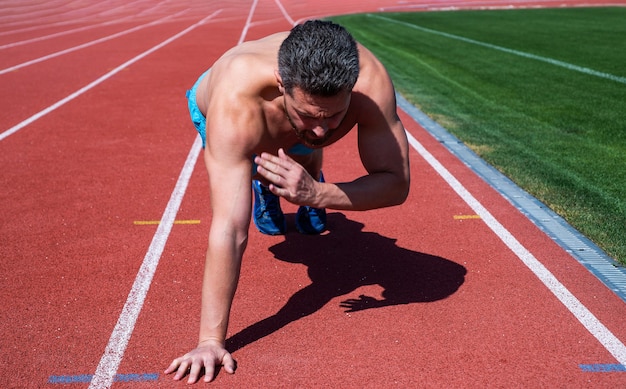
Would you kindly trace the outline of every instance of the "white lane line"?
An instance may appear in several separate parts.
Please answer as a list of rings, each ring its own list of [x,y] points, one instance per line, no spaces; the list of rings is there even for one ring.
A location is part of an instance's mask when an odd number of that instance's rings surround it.
[[[0,46],[0,50],[24,45],[51,39],[91,29],[112,24],[118,23],[122,21],[122,18],[118,21],[111,21],[99,23],[63,31],[47,35],[29,39],[6,44]],[[123,19],[131,18],[130,16]]]
[[[531,2],[528,0],[509,0],[505,2],[501,0],[493,1],[446,1],[440,2],[412,4],[408,2],[404,4],[395,6],[384,7],[378,8],[382,12],[391,12],[408,11],[416,9],[437,10],[449,10],[472,9],[508,9],[550,7],[557,7],[551,3],[563,4],[564,0],[545,0],[539,1],[535,0]],[[582,4],[576,4],[580,6]]]
[[[0,22],[3,26],[7,26],[17,20],[23,23],[27,21],[32,23],[33,20],[38,20],[51,14],[55,10],[64,8],[66,1],[62,0],[56,1],[48,1],[44,3],[35,5],[25,4],[22,0],[19,5],[17,1],[13,4],[9,4],[5,1],[3,2],[2,13],[0,16]]]
[[[88,389],[109,388],[113,382],[139,314],[141,310],[157,266],[174,222],[192,172],[200,152],[202,143],[200,137],[196,137],[180,175],[179,179],[161,220],[159,226],[142,264],[118,321],[114,329],[104,353]],[[258,1],[254,0],[245,25],[239,40],[239,44],[243,43]]]
[[[68,96],[62,99],[18,124],[5,131],[0,134],[0,141],[13,134],[44,116],[60,107],[79,96],[103,82],[122,70],[127,67],[182,36],[201,25],[221,12],[221,9],[212,14],[191,26],[139,55],[117,67],[89,84]]]
[[[0,45],[0,50],[24,45],[51,39],[71,34],[96,28],[98,27],[116,24],[119,24],[129,19],[135,19],[140,16],[144,14],[148,14],[154,9],[158,7],[161,3],[158,4],[136,15],[130,15],[117,19],[109,21],[99,23],[95,24],[90,24],[86,26],[75,28],[51,34],[38,37],[15,42],[2,45]]]
[[[197,137],[189,153],[173,192],[167,205],[156,232],[145,256],[124,306],[91,382],[89,388],[107,388],[111,386],[120,363],[122,359],[129,340],[144,302],[157,266],[173,225],[194,167],[201,149],[201,139]],[[154,51],[189,32],[220,13],[221,9],[212,14],[153,48],[150,52]]]
[[[44,29],[48,29],[54,27],[72,25],[72,26],[85,23],[94,23],[98,21],[97,16],[91,15],[86,15],[82,16],[78,15],[74,16],[66,13],[57,13],[46,17],[37,17],[37,25],[9,30],[0,32],[0,36],[11,35]],[[75,11],[84,12],[94,7],[110,6],[112,4],[108,3],[102,5],[98,2]],[[16,24],[32,24],[34,17],[27,17],[26,20]],[[59,20],[64,14],[67,19],[59,21],[54,21],[44,24],[45,19],[50,19]],[[8,27],[9,24],[3,23],[3,27]],[[53,8],[58,9],[60,6],[53,6]],[[46,2],[47,7],[51,5]],[[25,16],[23,12],[19,15]],[[37,7],[41,7],[40,3]]]
[[[392,23],[399,24],[414,29],[433,34],[493,49],[507,53],[552,64],[558,66],[571,70],[621,83],[626,85],[626,77],[618,76],[598,71],[592,69],[545,57],[503,47],[467,38],[460,36],[439,31],[400,21],[378,15],[368,14],[368,16],[387,21]]]
[[[76,25],[77,23],[76,21],[64,21],[46,24],[40,24],[33,26],[17,29],[4,31],[0,32],[0,36],[14,35],[16,34],[33,31],[50,28],[54,27],[72,25]]]
[[[258,3],[258,0],[254,0],[249,13],[245,24],[239,39],[238,44],[240,44],[244,42],[246,36],[249,29],[251,25],[251,21],[256,7]]]
[[[279,8],[285,19],[293,26],[296,24],[295,22],[290,16],[280,1],[281,0],[275,0],[275,2]]]
[[[604,347],[607,351],[611,353],[621,365],[626,365],[626,346],[605,326],[528,250],[464,187],[450,172],[407,131],[406,132],[410,144],[474,211],[502,241],[539,279]]]
[[[50,4],[47,2],[31,6],[37,9],[27,13],[23,12],[13,16],[4,16],[5,22],[0,21],[4,27],[23,25],[32,25],[34,19],[40,24],[49,21],[54,24],[60,23],[65,24],[73,24],[88,23],[96,20],[93,12],[101,12],[101,10],[109,8],[115,5],[109,1],[105,2],[92,2],[86,6],[74,8],[66,6],[67,4],[58,5]],[[47,8],[45,9],[41,8],[44,3]],[[54,22],[60,19],[65,21],[59,22]],[[121,1],[117,1],[119,4]]]
[[[189,181],[202,146],[199,135],[194,142],[190,151],[152,241],[137,275],[117,323],[112,333],[107,346],[91,381],[89,388],[107,388],[111,387],[142,307],[153,277],[170,233]]]
[[[76,51],[126,35],[148,27],[160,24],[168,20],[176,17],[183,13],[188,12],[185,10],[173,15],[166,16],[160,19],[141,25],[101,38],[76,46],[63,50],[41,57],[4,69],[0,70],[0,75],[13,71],[38,63]]]

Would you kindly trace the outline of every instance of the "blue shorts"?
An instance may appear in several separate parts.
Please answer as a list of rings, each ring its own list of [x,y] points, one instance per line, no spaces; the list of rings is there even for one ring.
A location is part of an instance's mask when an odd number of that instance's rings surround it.
[[[202,147],[206,148],[206,119],[197,105],[196,96],[197,89],[201,81],[211,70],[209,69],[201,75],[191,89],[186,91],[186,95],[188,102],[188,107],[191,119],[202,140]],[[288,150],[288,153],[294,155],[307,155],[313,152],[315,150],[300,144],[296,144]]]
[[[196,95],[197,89],[203,77],[209,73],[210,69],[201,75],[191,89],[186,91],[186,95],[188,103],[188,107],[191,119],[200,136],[201,136],[203,150],[206,145],[206,119],[198,107],[196,99]]]

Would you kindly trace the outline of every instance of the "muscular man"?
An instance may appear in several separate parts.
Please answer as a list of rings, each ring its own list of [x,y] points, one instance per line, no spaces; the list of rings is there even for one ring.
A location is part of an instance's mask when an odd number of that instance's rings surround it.
[[[386,70],[370,51],[358,44],[344,28],[331,22],[309,21],[292,29],[290,33],[280,33],[239,45],[226,52],[199,80],[188,94],[191,116],[203,140],[205,164],[208,172],[212,215],[203,282],[199,343],[195,349],[173,361],[164,373],[175,373],[174,379],[179,380],[189,373],[188,383],[196,382],[204,368],[206,382],[213,379],[216,367],[221,366],[231,374],[235,369],[235,362],[224,346],[232,301],[237,286],[242,258],[247,242],[254,193],[254,218],[257,228],[263,233],[280,234],[285,232],[284,217],[280,208],[279,197],[300,206],[296,218],[298,230],[304,233],[319,233],[325,229],[325,209],[350,210],[367,210],[401,204],[408,197],[409,173],[407,139],[396,111],[394,88]],[[367,175],[345,183],[326,183],[322,175],[322,148],[344,137],[354,126],[358,126],[358,147]]]

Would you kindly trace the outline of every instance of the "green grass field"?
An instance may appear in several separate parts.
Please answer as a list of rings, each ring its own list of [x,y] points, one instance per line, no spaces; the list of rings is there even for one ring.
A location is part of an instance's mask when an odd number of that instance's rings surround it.
[[[410,101],[463,141],[483,158],[551,208],[621,263],[626,265],[626,38],[626,8],[575,8],[479,11],[434,12],[354,15],[332,18],[352,32],[356,39],[372,50],[385,63],[399,92]]]

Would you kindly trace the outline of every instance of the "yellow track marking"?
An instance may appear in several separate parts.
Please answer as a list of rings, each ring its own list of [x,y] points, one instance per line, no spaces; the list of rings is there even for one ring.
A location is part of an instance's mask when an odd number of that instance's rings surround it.
[[[482,218],[478,215],[455,215],[453,216],[455,220],[459,220],[474,219],[478,219]]]

